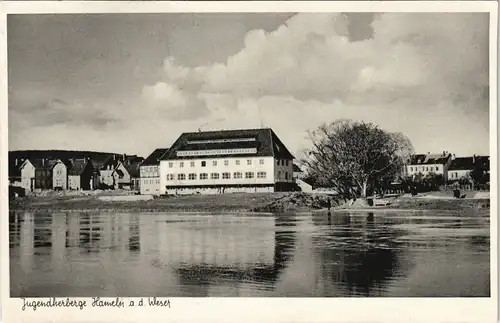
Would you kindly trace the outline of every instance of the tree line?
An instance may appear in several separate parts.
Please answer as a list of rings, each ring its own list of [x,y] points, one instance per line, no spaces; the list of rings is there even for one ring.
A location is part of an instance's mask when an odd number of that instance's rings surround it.
[[[311,149],[305,151],[300,161],[306,171],[308,180],[316,187],[326,187],[334,189],[337,193],[347,198],[365,198],[376,191],[380,192],[393,187],[396,181],[398,189],[406,192],[438,190],[440,186],[445,185],[443,175],[430,173],[426,175],[418,174],[412,178],[404,176],[404,167],[414,153],[413,147],[410,140],[404,134],[385,131],[377,125],[367,122],[343,119],[319,126],[308,134],[312,144]],[[472,185],[483,185],[490,181],[485,170],[475,166],[468,176]],[[467,181],[466,178],[459,181]]]

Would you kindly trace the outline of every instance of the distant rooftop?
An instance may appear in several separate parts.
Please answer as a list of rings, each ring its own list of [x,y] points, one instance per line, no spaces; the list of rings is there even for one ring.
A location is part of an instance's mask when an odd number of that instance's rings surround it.
[[[453,156],[448,152],[444,152],[440,154],[418,154],[411,156],[409,164],[413,165],[428,164],[426,165],[433,164],[444,164]]]
[[[170,148],[157,148],[159,149],[155,149],[140,165],[141,166],[150,166],[159,165],[160,159],[169,149]]]

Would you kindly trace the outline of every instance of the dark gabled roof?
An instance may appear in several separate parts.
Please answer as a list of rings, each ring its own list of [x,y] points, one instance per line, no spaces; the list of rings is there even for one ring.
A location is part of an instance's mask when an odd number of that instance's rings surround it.
[[[98,170],[102,169],[105,164],[111,159],[113,155],[111,154],[107,155],[94,156],[90,158],[95,169]]]
[[[81,175],[86,168],[86,167],[90,165],[93,168],[91,160],[87,161],[84,159],[77,159],[72,162],[71,166],[68,170],[68,175]]]
[[[50,160],[42,159],[35,159],[33,162],[35,169],[40,170],[51,170],[56,164],[56,163],[60,161],[59,159],[48,159]],[[65,166],[67,165],[65,163],[61,161]]]
[[[448,169],[449,171],[456,170],[472,170],[474,165],[473,161],[473,157],[458,157],[453,160],[452,161]]]
[[[141,164],[140,162],[135,162],[131,163],[125,164],[125,167],[131,177],[135,178],[140,177],[139,168]]]
[[[29,159],[21,158],[16,158],[9,156],[8,161],[8,176],[11,177],[20,177],[21,175],[21,171],[22,167],[26,162],[30,162]]]
[[[423,165],[428,164],[426,165],[433,164],[446,164],[451,157],[451,154],[417,154],[411,156],[409,164],[412,165],[418,165],[422,164]]]
[[[101,164],[99,168],[101,170],[105,170],[110,165],[112,170],[116,168],[121,161],[118,157],[117,159],[116,156],[109,156],[109,157],[105,162]]]
[[[256,154],[230,154],[210,155],[210,157],[216,158],[224,157],[273,156],[279,159],[293,159],[293,156],[273,131],[271,128],[264,128],[262,129],[251,129],[229,130],[183,133],[175,142],[169,150],[160,158],[161,160],[172,159],[187,159],[200,158],[200,156],[178,156],[176,152],[181,151],[206,150],[229,149],[233,149],[256,148]],[[250,139],[254,141],[222,142],[192,142],[196,141],[223,140],[237,139]]]
[[[159,149],[155,149],[140,165],[141,166],[146,166],[159,165],[159,161],[162,156],[170,149],[168,148],[157,148]]]

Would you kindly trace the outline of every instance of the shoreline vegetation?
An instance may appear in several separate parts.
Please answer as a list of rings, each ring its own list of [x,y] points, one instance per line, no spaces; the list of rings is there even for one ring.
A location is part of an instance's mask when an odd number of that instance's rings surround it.
[[[9,211],[51,212],[62,211],[66,212],[77,211],[139,212],[245,212],[268,213],[297,212],[328,212],[327,203],[330,198],[332,212],[355,211],[377,212],[382,211],[451,211],[460,213],[480,209],[488,212],[490,208],[490,200],[488,192],[468,192],[471,197],[462,199],[455,199],[445,192],[438,192],[413,197],[408,195],[383,199],[390,204],[381,206],[369,206],[365,200],[347,201],[339,197],[322,194],[315,194],[299,192],[261,193],[239,193],[215,195],[194,195],[184,196],[152,197],[147,198],[143,195],[134,195],[129,191],[98,191],[86,192],[82,191],[74,192],[47,192],[43,194],[18,198],[9,202]]]

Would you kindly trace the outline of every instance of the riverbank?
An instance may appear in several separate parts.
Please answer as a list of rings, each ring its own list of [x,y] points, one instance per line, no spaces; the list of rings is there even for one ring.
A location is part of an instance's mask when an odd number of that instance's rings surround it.
[[[330,199],[332,211],[347,210],[445,210],[454,211],[476,209],[489,209],[491,200],[483,198],[456,199],[429,197],[400,197],[389,200],[391,204],[380,207],[376,207],[365,205],[351,205],[342,199],[322,194],[313,194],[298,192],[260,193],[240,193],[217,195],[198,195],[146,198],[139,196],[134,197],[130,192],[118,192],[114,194],[109,192],[76,194],[72,191],[69,195],[63,193],[24,197],[9,202],[9,210],[22,210],[38,212],[49,211],[75,211],[146,212],[281,212],[298,212],[327,210],[328,199]],[[113,198],[109,196],[118,196],[121,198]]]

